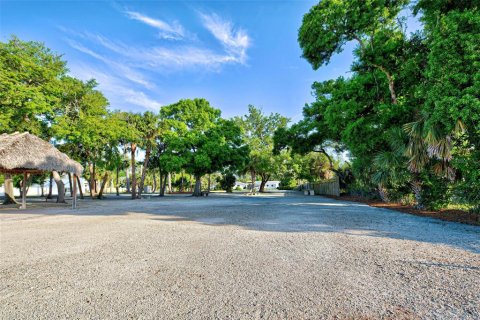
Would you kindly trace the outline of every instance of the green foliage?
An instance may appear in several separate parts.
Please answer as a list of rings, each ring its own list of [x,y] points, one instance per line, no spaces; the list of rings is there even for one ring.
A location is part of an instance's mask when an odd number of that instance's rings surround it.
[[[397,16],[410,2],[378,0],[360,1],[323,0],[304,16],[298,39],[304,56],[315,69],[327,64],[333,55],[342,51],[347,41],[354,41],[358,44],[350,78],[340,78],[312,84],[315,101],[304,108],[304,119],[290,127],[277,130],[274,140],[276,153],[286,148],[297,154],[307,154],[312,151],[325,152],[327,146],[349,150],[354,178],[348,188],[352,193],[373,194],[376,189],[386,190],[390,199],[409,201],[413,195],[427,207],[438,208],[452,201],[479,203],[479,199],[480,119],[480,79],[478,71],[480,66],[480,16],[477,1],[422,0],[415,3],[415,12],[421,12],[425,30],[409,35],[405,33],[404,22]]]
[[[295,179],[290,175],[285,175],[280,181],[279,185],[279,189],[282,190],[293,190],[297,185]]]
[[[451,201],[451,190],[449,186],[449,182],[446,179],[434,174],[424,173],[424,175],[422,178],[423,183],[422,186],[422,192],[421,192],[423,203],[422,203],[426,208],[436,210],[443,208]]]
[[[180,191],[184,191],[189,189],[194,182],[188,175],[183,175],[182,173],[182,175],[178,177],[173,181],[172,182],[172,186],[176,188]]]
[[[250,149],[248,162],[244,166],[243,171],[251,173],[255,175],[259,175],[264,183],[268,181],[273,176],[280,173],[285,164],[285,156],[278,155],[273,153],[274,142],[273,138],[275,130],[285,128],[289,120],[277,113],[272,113],[268,115],[263,114],[261,109],[257,108],[250,104],[248,114],[241,117],[235,117],[234,122],[242,129],[245,142]]]
[[[192,100],[181,100],[176,103],[162,108],[160,112],[161,118],[167,129],[164,136],[164,141],[167,147],[163,158],[169,163],[170,169],[182,169],[198,178],[205,174],[227,168],[234,171],[243,166],[246,157],[248,153],[248,147],[243,144],[240,128],[232,121],[220,118],[220,110],[214,108],[204,99],[196,99]]]
[[[235,187],[236,178],[234,174],[230,173],[225,173],[221,178],[217,178],[217,181],[220,185],[222,189],[229,193],[231,193],[233,190],[234,185]]]
[[[0,133],[22,132],[27,131],[47,138],[51,137],[48,128],[56,114],[62,107],[61,101],[62,89],[61,79],[66,73],[66,62],[62,60],[61,55],[56,54],[39,42],[25,42],[13,36],[7,43],[0,42]]]
[[[303,55],[311,64],[314,70],[329,62],[333,54],[342,52],[343,47],[348,41],[360,39],[373,34],[380,28],[392,24],[397,15],[400,11],[408,2],[408,0],[323,0],[318,4],[313,6],[309,13],[304,16],[302,25],[299,31],[298,40],[303,51]]]

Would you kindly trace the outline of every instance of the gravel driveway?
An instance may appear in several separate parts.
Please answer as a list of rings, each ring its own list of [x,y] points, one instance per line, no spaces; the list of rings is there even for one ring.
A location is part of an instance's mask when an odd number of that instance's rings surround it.
[[[378,319],[480,319],[480,227],[471,226],[414,216],[354,203],[288,193],[279,193],[262,196],[225,195],[219,194],[204,198],[173,196],[132,201],[124,198],[120,200],[82,201],[77,211],[62,207],[29,209],[25,211],[0,208],[0,319],[125,319]]]

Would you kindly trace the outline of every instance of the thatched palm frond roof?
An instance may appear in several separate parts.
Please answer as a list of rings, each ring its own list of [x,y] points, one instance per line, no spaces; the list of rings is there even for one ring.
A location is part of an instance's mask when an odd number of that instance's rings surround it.
[[[16,133],[11,134],[0,134],[0,171],[28,170],[70,172],[80,175],[83,171],[83,167],[77,162],[71,159],[66,155],[58,150],[51,144],[27,132],[23,133]]]

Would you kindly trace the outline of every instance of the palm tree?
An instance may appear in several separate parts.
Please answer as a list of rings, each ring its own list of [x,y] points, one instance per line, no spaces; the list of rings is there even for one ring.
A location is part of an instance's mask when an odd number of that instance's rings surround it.
[[[149,167],[149,162],[152,150],[156,143],[157,138],[160,132],[159,120],[159,116],[154,114],[153,112],[147,111],[141,116],[140,123],[140,133],[141,137],[142,145],[145,149],[145,155],[144,162],[142,170],[138,193],[138,198],[140,198],[144,188],[144,183],[146,175],[147,168]]]
[[[389,189],[394,189],[402,186],[410,180],[411,176],[406,166],[407,159],[405,155],[406,145],[406,140],[405,133],[399,128],[392,128],[386,133],[389,144],[389,150],[380,152],[374,157],[373,166],[374,167],[373,182],[377,184],[378,192],[383,202],[390,202],[390,198]]]
[[[453,181],[455,178],[455,170],[451,165],[453,146],[453,140],[465,131],[464,125],[459,119],[451,132],[446,134],[438,127],[429,125],[425,117],[421,117],[416,121],[405,124],[403,127],[409,138],[409,142],[405,151],[405,155],[409,158],[408,163],[409,170],[413,173],[414,177],[411,183],[412,189],[415,196],[418,208],[424,208],[422,196],[422,182],[420,178],[420,173],[425,169],[431,169],[435,174],[446,178]]]

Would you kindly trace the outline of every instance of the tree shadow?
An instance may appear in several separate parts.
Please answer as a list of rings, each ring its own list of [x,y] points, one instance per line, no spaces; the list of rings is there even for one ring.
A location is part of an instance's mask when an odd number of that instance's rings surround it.
[[[147,215],[151,219],[160,223],[197,223],[207,225],[213,228],[228,226],[264,232],[300,232],[341,233],[353,236],[387,238],[415,241],[449,246],[480,254],[480,227],[444,221],[426,217],[421,217],[385,209],[370,207],[364,204],[352,202],[345,202],[317,196],[304,196],[297,193],[285,193],[276,195],[247,196],[243,195],[210,194],[210,196],[197,198],[183,195],[171,195],[163,197],[149,196],[140,200],[129,200],[127,196],[118,197],[110,195],[104,200],[79,199],[79,208],[75,210],[66,207],[58,208],[33,208],[21,211],[15,210],[0,210],[0,222],[2,217],[9,217],[9,220],[20,219],[24,216],[53,215],[103,216],[117,216],[139,214]]]

